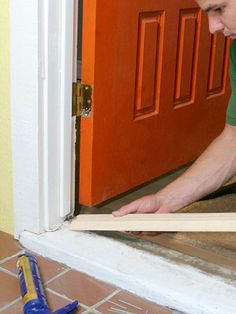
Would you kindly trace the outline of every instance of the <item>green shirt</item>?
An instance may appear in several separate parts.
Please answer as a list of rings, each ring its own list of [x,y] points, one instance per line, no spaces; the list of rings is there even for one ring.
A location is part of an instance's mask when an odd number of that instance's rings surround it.
[[[231,97],[229,101],[226,118],[226,121],[228,124],[236,126],[236,40],[233,40],[231,44],[230,53],[230,76],[232,92]]]

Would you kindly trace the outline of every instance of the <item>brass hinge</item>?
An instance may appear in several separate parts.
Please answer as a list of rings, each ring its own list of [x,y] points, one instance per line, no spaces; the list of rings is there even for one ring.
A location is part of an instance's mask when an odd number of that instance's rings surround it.
[[[88,85],[84,84],[79,81],[75,83],[73,83],[72,100],[72,115],[78,117],[80,116],[85,117],[89,117],[91,111],[92,99],[92,87]]]

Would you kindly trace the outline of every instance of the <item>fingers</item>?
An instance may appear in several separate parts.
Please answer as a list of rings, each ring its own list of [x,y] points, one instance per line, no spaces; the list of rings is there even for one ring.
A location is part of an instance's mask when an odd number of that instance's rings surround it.
[[[160,200],[154,194],[152,195],[145,196],[122,207],[118,210],[112,212],[113,216],[116,217],[121,217],[130,214],[134,214],[153,213],[160,214],[167,213],[171,212],[171,209],[167,206],[162,204]],[[135,236],[146,236],[153,237],[159,234],[159,232],[141,232],[143,231],[135,232],[133,231],[129,233]]]
[[[141,232],[141,236],[144,236],[153,237],[158,235],[162,233],[160,232],[155,232],[151,231],[153,232],[149,231],[151,232],[144,231],[146,232]]]
[[[139,213],[139,214],[144,213],[152,213],[158,210],[159,206],[158,201],[157,203],[155,195],[148,195],[130,203],[131,204],[126,205],[122,207],[118,210],[113,212],[113,215],[116,217],[120,217],[128,214]]]
[[[126,233],[136,236],[138,236],[142,234],[142,232],[140,231],[126,231]]]
[[[118,217],[119,217],[133,213],[136,213],[137,209],[136,205],[135,203],[137,202],[133,202],[120,208],[119,210],[115,211],[112,212],[113,216]]]
[[[163,206],[162,206],[154,213],[159,214],[165,214],[173,212],[174,211],[169,208],[170,207]]]

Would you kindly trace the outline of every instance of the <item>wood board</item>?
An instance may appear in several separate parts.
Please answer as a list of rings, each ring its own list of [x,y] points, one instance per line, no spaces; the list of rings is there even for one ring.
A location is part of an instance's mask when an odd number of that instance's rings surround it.
[[[186,213],[164,214],[133,214],[121,217],[115,217],[111,214],[78,215],[71,223],[70,226],[70,230],[87,231],[139,231],[184,232],[236,232],[236,212],[234,213]]]

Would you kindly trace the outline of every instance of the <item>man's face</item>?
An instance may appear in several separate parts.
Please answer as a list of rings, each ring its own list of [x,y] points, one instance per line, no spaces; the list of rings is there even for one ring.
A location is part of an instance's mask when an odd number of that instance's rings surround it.
[[[208,14],[209,24],[209,29],[212,34],[216,32],[222,32],[225,36],[229,36],[232,38],[236,38],[236,0],[196,0],[196,1],[203,10]]]

